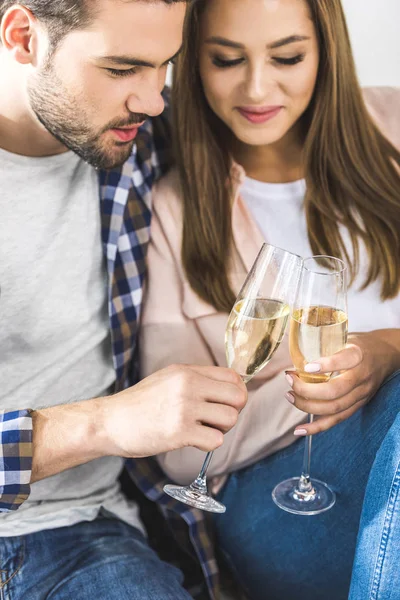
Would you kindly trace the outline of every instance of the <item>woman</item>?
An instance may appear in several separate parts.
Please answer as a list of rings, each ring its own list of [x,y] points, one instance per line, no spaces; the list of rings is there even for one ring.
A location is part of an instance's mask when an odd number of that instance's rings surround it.
[[[210,471],[214,491],[227,506],[227,514],[214,520],[219,550],[251,599],[343,599],[348,597],[359,521],[368,478],[376,454],[399,411],[400,325],[400,92],[392,89],[360,91],[340,0],[201,0],[189,6],[183,51],[176,66],[173,101],[175,123],[177,168],[159,184],[155,197],[147,296],[142,329],[142,368],[144,376],[172,362],[225,365],[224,332],[227,316],[246,273],[264,240],[300,255],[327,254],[344,258],[352,276],[349,298],[350,340],[346,350],[309,367],[315,371],[343,371],[339,376],[324,384],[303,384],[293,372],[287,346],[283,343],[269,365],[248,385],[250,402],[214,457]],[[332,485],[338,494],[337,507],[310,520],[285,513],[274,506],[269,495],[277,482],[300,473],[303,447],[298,437],[322,432],[314,441],[312,472]],[[198,473],[204,454],[189,447],[157,458],[168,477],[185,484]],[[321,415],[313,424],[304,425],[306,412]],[[353,600],[364,600],[357,590],[353,587]]]

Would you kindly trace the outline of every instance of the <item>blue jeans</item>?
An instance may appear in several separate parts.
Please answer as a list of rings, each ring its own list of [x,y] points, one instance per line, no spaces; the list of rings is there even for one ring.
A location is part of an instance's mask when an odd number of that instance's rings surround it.
[[[14,538],[0,538],[1,578],[0,600],[190,600],[190,596],[182,587],[183,576],[178,569],[161,561],[148,545],[140,531],[118,520],[101,516],[93,521]]]
[[[373,466],[367,487],[360,525],[349,600],[399,600],[400,596],[400,437],[400,414],[399,414],[379,450]]]
[[[350,600],[400,600],[400,415],[400,376],[398,372],[384,384],[370,403],[340,425],[315,437],[313,442],[311,466],[311,475],[326,482],[336,491],[337,501],[333,509],[317,516],[298,516],[280,510],[271,499],[271,491],[278,482],[300,474],[305,440],[299,440],[291,446],[247,468],[232,474],[218,497],[227,507],[227,512],[214,519],[218,543],[222,556],[251,600],[347,600],[354,566]]]

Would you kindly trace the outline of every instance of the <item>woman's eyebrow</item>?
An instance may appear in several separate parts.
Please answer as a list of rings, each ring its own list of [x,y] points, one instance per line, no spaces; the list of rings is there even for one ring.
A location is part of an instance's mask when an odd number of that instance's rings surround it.
[[[293,43],[311,39],[307,36],[299,35],[292,35],[287,37],[277,40],[267,45],[267,49],[275,49]],[[210,44],[215,44],[227,47],[238,49],[243,49],[246,47],[244,45],[238,42],[233,41],[223,37],[217,36],[211,36],[205,40],[205,43]]]

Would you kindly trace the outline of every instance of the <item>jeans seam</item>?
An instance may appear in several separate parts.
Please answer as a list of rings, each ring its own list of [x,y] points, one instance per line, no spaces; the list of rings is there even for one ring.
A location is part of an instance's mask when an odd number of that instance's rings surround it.
[[[4,582],[2,580],[0,587],[1,596],[0,596],[2,600],[6,597],[5,592],[6,585],[16,576],[22,567],[24,562],[25,556],[25,540],[23,540],[21,545],[22,547],[20,559],[19,563],[16,569],[15,570]]]
[[[396,501],[400,491],[400,463],[399,461],[392,484],[385,516],[385,520],[382,533],[380,546],[376,563],[370,596],[371,600],[379,600],[380,586],[382,578],[382,574],[390,533],[391,526],[393,520]]]
[[[223,550],[221,550],[221,552],[224,562],[225,560],[226,565],[233,575],[233,576],[236,580],[237,583],[241,586],[242,590],[241,590],[245,595],[246,597],[250,598],[250,593],[246,586],[243,582],[235,566],[231,560],[229,554]]]

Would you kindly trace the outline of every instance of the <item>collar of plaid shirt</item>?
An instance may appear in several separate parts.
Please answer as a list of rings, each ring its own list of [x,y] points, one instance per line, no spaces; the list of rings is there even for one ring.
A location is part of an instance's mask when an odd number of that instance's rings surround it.
[[[145,260],[150,234],[151,212],[151,188],[156,179],[168,169],[170,140],[167,116],[162,117],[148,121],[140,130],[134,152],[126,163],[118,170],[100,173],[103,247],[107,260],[109,283],[109,309],[112,337],[114,364],[117,376],[117,391],[129,386],[136,382],[135,353],[137,332],[142,300],[142,291],[146,270]],[[210,527],[203,512],[188,507],[170,498],[163,493],[163,487],[167,480],[154,459],[127,460],[127,469],[134,482],[149,499],[158,503],[174,534],[181,547],[200,562],[207,585],[209,595],[213,600],[218,597],[218,570],[215,558]],[[205,598],[200,584],[197,590],[191,589],[192,597]]]

